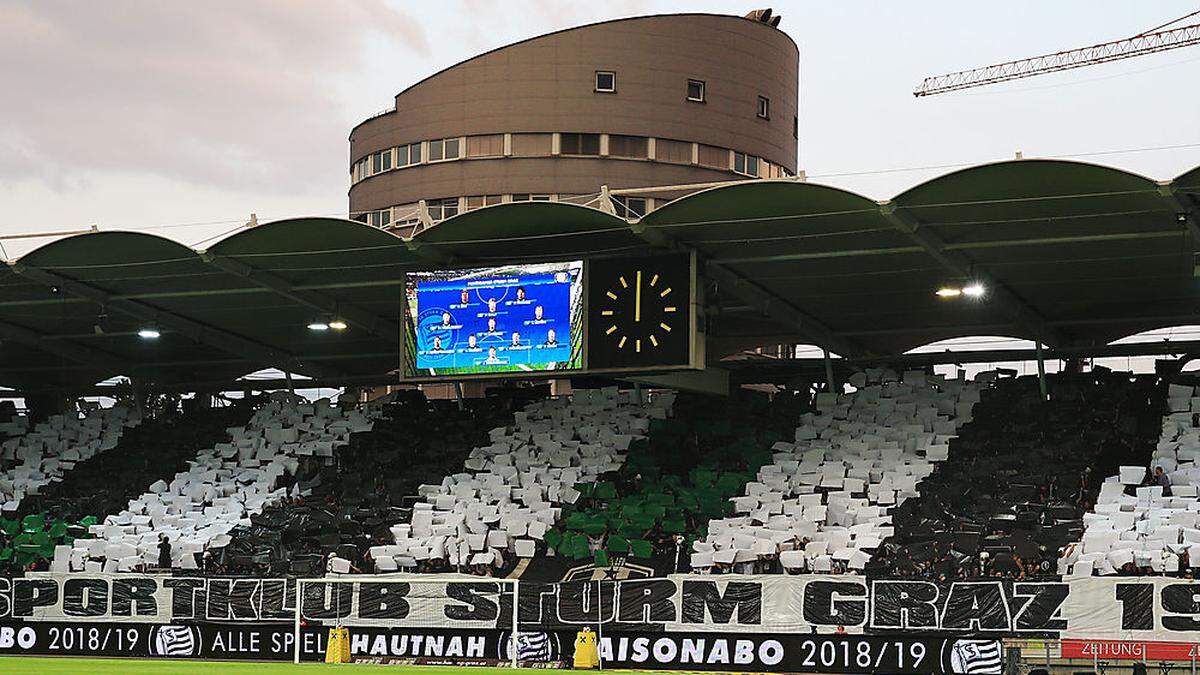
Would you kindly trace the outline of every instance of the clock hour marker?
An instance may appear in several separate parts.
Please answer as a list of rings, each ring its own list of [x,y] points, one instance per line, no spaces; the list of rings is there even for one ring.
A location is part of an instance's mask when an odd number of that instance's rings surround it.
[[[618,344],[618,349],[623,348],[627,340],[627,336],[622,336]]]
[[[650,286],[655,286],[658,279],[659,279],[659,275],[655,274],[652,278],[649,283]]]
[[[664,329],[665,331],[669,332],[672,330],[670,326],[664,323],[659,323],[660,327]]]
[[[611,299],[615,300],[618,298],[617,297],[613,292],[609,291],[605,294]]]
[[[620,278],[619,276],[619,281],[623,288],[628,288],[628,285],[626,280],[622,275]]]
[[[641,341],[642,340],[639,339],[635,340],[635,351],[640,353],[641,349]]]
[[[617,330],[617,326],[616,325],[612,325],[607,329],[605,333],[606,335],[611,334]]]
[[[666,306],[668,307],[664,307],[664,312],[675,312],[677,307],[673,306]]]
[[[664,298],[670,293],[672,289],[669,287],[660,293],[660,297],[664,297]]]
[[[652,344],[656,347],[658,346],[658,343],[655,335],[651,335],[649,338]]]
[[[612,316],[614,312],[612,311],[614,310],[602,310],[601,315],[604,316]],[[674,308],[671,308],[667,311],[674,311]]]

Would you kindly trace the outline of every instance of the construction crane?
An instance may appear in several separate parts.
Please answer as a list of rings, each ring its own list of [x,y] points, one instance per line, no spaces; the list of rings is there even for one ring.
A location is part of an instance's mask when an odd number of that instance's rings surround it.
[[[1200,44],[1200,23],[1167,29],[1171,25],[1200,14],[1199,10],[1128,38],[1079,48],[925,78],[913,94],[917,97],[928,96],[1082,67]]]

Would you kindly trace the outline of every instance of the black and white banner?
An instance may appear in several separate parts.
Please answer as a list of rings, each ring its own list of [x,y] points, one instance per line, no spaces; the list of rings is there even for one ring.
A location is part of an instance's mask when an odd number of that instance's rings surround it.
[[[924,674],[939,673],[1001,674],[1003,647],[999,639],[827,635],[763,634],[665,633],[621,632],[600,637],[600,657],[606,667],[637,669],[734,670],[756,672],[854,673]]]
[[[162,624],[100,622],[0,622],[0,655],[41,655],[254,660],[292,660],[296,654],[294,624],[279,623],[261,624],[172,623]],[[512,659],[512,633],[496,630],[405,629],[401,628],[355,627],[350,634],[351,654],[356,657],[431,663],[507,663]],[[555,633],[518,633],[516,647],[520,660],[526,664],[559,662],[570,658],[572,642]],[[323,661],[328,639],[328,628],[321,626],[303,626],[300,632],[300,658],[305,661]]]
[[[1073,638],[1200,642],[1200,583],[1173,579],[1098,577],[1053,582],[969,581],[941,585],[925,581],[868,579],[860,576],[806,575],[800,576],[674,575],[666,578],[546,583],[522,581],[517,584],[517,622],[523,630],[568,631],[603,625],[605,631],[760,633],[951,634],[993,637],[1016,635]],[[290,623],[297,616],[295,579],[234,579],[131,575],[37,574],[25,578],[0,579],[0,619],[30,622],[227,623]],[[363,576],[350,583],[304,582],[299,612],[305,623],[440,629],[510,629],[513,621],[513,582],[425,575],[411,577]]]

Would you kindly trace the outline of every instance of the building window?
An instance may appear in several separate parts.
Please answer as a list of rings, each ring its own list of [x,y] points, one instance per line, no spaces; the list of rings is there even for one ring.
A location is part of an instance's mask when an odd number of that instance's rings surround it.
[[[473,196],[467,196],[465,200],[465,210],[468,211],[501,203],[502,199],[502,195],[477,195]]]
[[[655,146],[655,157],[656,161],[669,163],[682,164],[692,164],[692,143],[666,139],[656,139]]]
[[[699,144],[697,156],[699,165],[724,171],[728,171],[730,167],[729,152],[727,149],[703,144]]]
[[[649,155],[648,144],[648,138],[643,136],[609,135],[609,156],[617,157],[646,159]]]
[[[431,220],[438,221],[452,217],[458,214],[459,204],[458,198],[446,198],[448,199],[431,200],[427,202],[427,207]]]
[[[468,136],[466,140],[466,157],[493,157],[502,156],[504,152],[504,134],[491,134],[489,135]]]
[[[553,148],[553,135],[549,133],[513,133],[511,139],[512,147],[511,152],[512,156],[523,157],[551,156]]]
[[[367,214],[368,216],[367,223],[373,226],[381,228],[385,227],[391,224],[391,209],[382,209],[384,210],[372,211]]]
[[[391,149],[378,152],[372,155],[373,173],[379,173],[391,169]]]
[[[798,140],[798,116],[793,116],[793,137]]]
[[[645,215],[647,211],[647,200],[644,198],[617,196],[612,198],[616,212],[619,217],[630,219],[633,218],[639,218]]]
[[[421,151],[421,142],[399,146],[397,149],[397,166],[402,167],[420,163],[422,154]]]
[[[733,172],[753,177],[759,177],[759,157],[735,151]]]
[[[434,161],[458,159],[460,156],[460,138],[448,138],[429,141],[429,160]]]
[[[551,195],[547,194],[529,194],[513,194],[511,198],[511,202],[527,202],[531,201],[536,202],[546,202],[553,201]]]
[[[757,116],[762,119],[770,119],[770,101],[767,97],[759,96],[758,97]]]
[[[706,85],[703,80],[687,79],[687,100],[697,102],[705,102]]]
[[[560,154],[567,155],[577,155],[596,156],[600,155],[600,134],[586,133],[561,133],[560,138]]]
[[[595,76],[594,91],[604,93],[615,93],[615,72],[609,71],[596,71]]]

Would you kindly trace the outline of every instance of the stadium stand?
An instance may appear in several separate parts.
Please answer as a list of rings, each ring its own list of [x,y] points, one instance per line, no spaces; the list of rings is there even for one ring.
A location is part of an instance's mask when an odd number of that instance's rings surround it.
[[[513,425],[490,430],[489,443],[472,449],[462,466],[466,470],[446,477],[438,484],[421,485],[417,491],[425,501],[415,503],[410,522],[391,527],[394,543],[374,547],[369,551],[379,572],[402,570],[435,571],[469,568],[482,575],[511,564],[515,559],[534,557],[565,507],[581,500],[581,486],[597,482],[598,477],[621,468],[634,441],[645,436],[652,419],[666,419],[675,396],[669,392],[644,403],[632,392],[610,387],[598,390],[576,389],[572,396],[534,402],[514,414]]]
[[[239,524],[248,525],[250,516],[260,512],[268,502],[286,497],[302,457],[313,457],[332,463],[335,449],[347,445],[352,432],[369,430],[378,414],[378,407],[344,408],[323,399],[313,403],[282,391],[271,395],[268,403],[255,410],[246,425],[228,428],[229,440],[201,451],[188,464],[188,470],[177,473],[170,482],[162,478],[120,512],[108,515],[103,522],[88,527],[96,539],[76,541],[68,557],[71,571],[106,572],[132,571],[158,564],[164,552],[159,548],[164,538],[168,542],[171,567],[198,569],[197,553],[229,544],[229,532]]]
[[[0,441],[23,435],[28,431],[29,423],[29,418],[24,415],[18,414],[14,402],[10,400],[0,401]]]
[[[240,525],[229,532],[232,541],[209,558],[205,570],[212,573],[321,575],[326,569],[327,555],[333,552],[353,570],[374,571],[376,564],[368,552],[371,547],[392,542],[390,527],[410,517],[411,505],[420,484],[439,480],[466,460],[471,448],[486,442],[489,430],[512,421],[512,409],[528,399],[545,396],[549,387],[500,388],[484,399],[465,399],[462,409],[452,400],[429,401],[420,391],[399,391],[376,403],[380,410],[370,431],[352,434],[348,445],[337,450],[335,463],[302,461],[297,478],[299,495],[267,506],[262,513],[251,516],[249,525]]]
[[[122,404],[109,408],[96,410],[83,417],[61,414],[53,415],[24,434],[0,443],[0,456],[6,469],[0,477],[0,499],[3,503],[4,514],[17,512],[24,497],[37,493],[48,485],[59,481],[79,463],[116,447],[125,429],[141,423],[140,415]]]
[[[238,405],[178,411],[143,420],[139,426],[127,429],[114,449],[78,463],[61,480],[26,498],[21,505],[19,515],[40,514],[49,519],[79,520],[89,516],[101,518],[126,508],[130,500],[139,496],[153,483],[187,469],[187,461],[192,460],[201,449],[211,447],[226,437],[226,428],[245,423],[250,413],[249,405]]]
[[[0,478],[0,490],[3,494],[3,516],[0,520],[0,570],[8,574],[46,567],[57,548],[85,534],[87,525],[95,521],[94,517],[84,521],[73,513],[61,518],[43,513],[35,506],[46,494],[60,489],[64,481],[70,481],[79,467],[99,458],[120,455],[106,452],[116,447],[129,428],[136,428],[141,420],[124,405],[93,411],[81,418],[63,414],[50,417],[30,430],[28,417],[16,414],[12,402],[6,402],[0,413],[6,420],[0,427],[6,439],[0,446],[4,471]]]
[[[624,558],[651,561],[656,572],[842,572],[935,579],[1048,573],[1061,551],[1063,570],[1110,572],[1100,561],[1160,546],[1162,562],[1135,566],[1157,571],[1189,570],[1188,558],[1200,561],[1200,496],[1197,491],[1200,434],[1193,426],[1192,388],[1172,387],[1170,416],[1162,419],[1163,397],[1154,377],[1105,372],[1051,376],[1052,396],[1043,402],[1035,378],[1010,378],[987,372],[974,382],[874,368],[854,376],[849,394],[761,394],[745,390],[729,397],[607,389],[577,389],[571,397],[547,398],[547,388],[499,389],[484,400],[430,401],[417,391],[398,392],[369,404],[307,401],[281,392],[249,404],[152,419],[117,437],[134,419],[121,407],[98,412],[76,422],[60,415],[3,442],[3,456],[22,463],[4,474],[28,478],[31,465],[53,482],[26,495],[0,521],[0,565],[17,571],[49,563],[51,571],[142,571],[160,567],[165,537],[172,568],[235,575],[418,571],[507,575],[523,559],[607,567]],[[1148,482],[1146,466],[1163,467],[1175,495]],[[71,455],[67,446],[81,438],[90,450]],[[1114,474],[1103,489],[1095,476]],[[1109,541],[1103,556],[1092,548]]]
[[[1134,455],[1148,457],[1159,428],[1160,389],[1154,376],[1137,376],[1095,368],[1091,373],[1049,375],[1050,400],[1041,395],[1036,377],[1002,378],[981,392],[971,420],[950,443],[949,461],[941,462],[920,485],[920,496],[897,507],[893,515],[894,536],[887,539],[865,570],[870,574],[941,580],[977,576],[1021,578],[1052,573],[1060,549],[1081,535],[1084,517],[1101,488],[1095,476],[1107,474]]]
[[[1124,463],[1101,484],[1094,511],[1085,515],[1086,528],[1081,540],[1063,549],[1058,572],[1078,577],[1097,575],[1167,575],[1195,578],[1200,562],[1200,470],[1196,463],[1200,455],[1200,403],[1193,386],[1170,383],[1158,443],[1132,459],[1141,461]]]
[[[661,560],[657,568],[662,572],[687,571],[689,543],[704,537],[709,520],[726,514],[732,507],[729,498],[740,493],[761,466],[771,463],[771,445],[791,435],[796,418],[811,408],[809,395],[778,395],[773,397],[744,389],[726,398],[681,393],[674,402],[672,418],[651,420],[647,437],[634,442],[625,462],[617,472],[594,484],[580,486],[582,497],[546,535],[546,542],[560,555],[576,560],[589,559],[598,567],[607,567],[622,558]]]
[[[816,394],[817,411],[804,414],[789,441],[779,440],[770,446],[773,453],[754,478],[745,482],[744,495],[732,498],[735,516],[711,521],[706,538],[694,543],[690,566],[701,572],[763,572],[767,571],[862,572],[883,539],[892,534],[891,510],[919,493],[920,482],[948,457],[949,444],[960,424],[970,419],[972,406],[979,398],[979,385],[909,372],[900,380],[893,371],[880,369],[858,374],[853,382],[858,388],[851,395]]]

